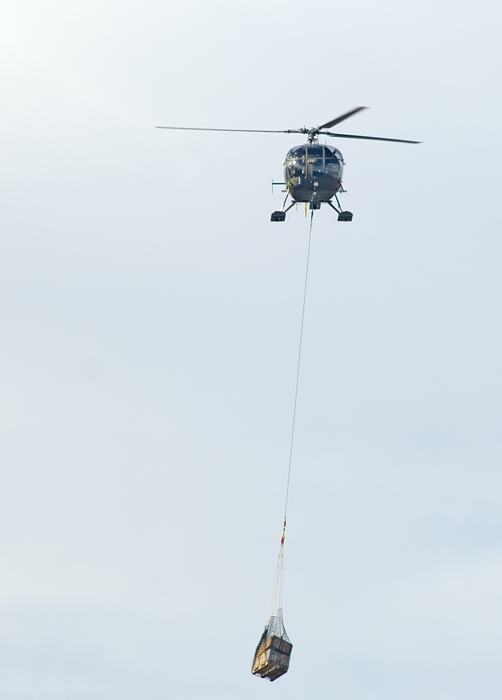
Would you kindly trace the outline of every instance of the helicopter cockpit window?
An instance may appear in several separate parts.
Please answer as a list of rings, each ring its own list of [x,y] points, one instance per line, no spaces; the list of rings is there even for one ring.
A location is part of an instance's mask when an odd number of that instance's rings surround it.
[[[307,150],[307,177],[322,177],[324,173],[323,147],[319,145],[308,145]]]
[[[300,160],[288,160],[286,164],[286,171],[287,173],[286,178],[288,179],[296,177],[301,177],[305,171],[303,162]]]
[[[305,146],[300,146],[294,148],[289,151],[286,157],[285,170],[285,174],[286,180],[290,180],[292,178],[297,178],[305,175]]]
[[[287,155],[287,159],[299,159],[304,157],[305,155],[305,146],[299,146],[301,147],[296,147],[290,150]]]
[[[318,158],[322,159],[323,157],[323,147],[318,145],[309,145],[308,148],[308,158],[314,158],[318,159]]]
[[[341,152],[334,148],[325,147],[325,170],[327,175],[331,177],[337,178],[341,178],[342,174],[342,157]]]

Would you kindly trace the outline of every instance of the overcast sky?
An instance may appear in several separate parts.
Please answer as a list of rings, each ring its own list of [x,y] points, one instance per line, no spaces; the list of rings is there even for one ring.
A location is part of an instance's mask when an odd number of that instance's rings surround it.
[[[126,2],[115,0],[4,0],[0,7],[2,157],[0,225],[0,697],[4,700],[305,700],[310,697],[355,700],[500,700],[502,693],[501,325],[500,84],[502,11],[496,1],[321,2],[205,0]],[[284,621],[294,646],[290,672],[273,684],[250,675],[252,657],[265,623],[281,532],[308,228],[300,207],[282,225],[269,220],[284,195],[271,193],[270,179],[281,180],[284,155],[303,139],[293,135],[230,134],[158,131],[155,124],[282,130],[318,125],[360,104],[372,107],[336,128],[343,132],[421,140],[421,146],[332,139],[346,159],[342,205],[354,213],[353,223],[338,223],[328,208],[315,213],[285,558]]]

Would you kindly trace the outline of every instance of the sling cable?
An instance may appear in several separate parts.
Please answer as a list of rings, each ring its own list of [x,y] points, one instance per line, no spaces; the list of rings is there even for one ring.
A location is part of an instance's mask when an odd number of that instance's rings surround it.
[[[283,579],[283,564],[288,502],[294,442],[298,392],[307,290],[313,218],[314,211],[311,211],[305,275],[303,301],[297,363],[296,379],[293,410],[287,479],[282,533],[274,583],[270,604],[264,631],[257,646],[253,661],[252,674],[274,681],[288,671],[292,649],[292,645],[284,627],[282,605]]]

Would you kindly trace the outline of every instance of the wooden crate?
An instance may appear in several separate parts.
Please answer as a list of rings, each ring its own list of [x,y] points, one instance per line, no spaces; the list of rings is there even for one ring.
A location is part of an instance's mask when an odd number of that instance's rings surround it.
[[[278,678],[288,671],[292,647],[291,643],[276,636],[272,636],[267,638],[264,634],[257,648],[255,655],[252,669],[252,673],[272,681]]]

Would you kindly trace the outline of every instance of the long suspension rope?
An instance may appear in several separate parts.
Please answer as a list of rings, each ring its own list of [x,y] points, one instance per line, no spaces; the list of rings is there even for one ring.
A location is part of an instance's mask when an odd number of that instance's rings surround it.
[[[288,502],[294,441],[299,381],[300,374],[301,358],[303,335],[308,279],[309,266],[313,219],[314,212],[312,209],[310,222],[307,255],[305,277],[303,301],[300,333],[297,366],[293,413],[288,468],[286,492],[284,513],[283,534],[283,542],[285,534],[286,521]]]
[[[293,419],[291,427],[291,439],[289,450],[288,477],[286,487],[286,500],[284,504],[284,520],[282,528],[281,546],[280,546],[274,583],[267,620],[268,625],[273,616],[277,616],[278,624],[282,625],[282,576],[284,561],[284,542],[286,535],[286,518],[288,509],[289,486],[291,479],[291,465],[293,461],[293,449],[295,437],[296,409],[298,401],[298,385],[300,381],[300,368],[302,355],[303,327],[305,319],[305,306],[307,299],[307,289],[309,273],[310,251],[310,245],[312,238],[312,224],[314,217],[313,210],[310,217],[309,239],[307,250],[307,262],[305,268],[305,283],[303,291],[302,320],[300,328],[300,341],[298,345],[298,361],[296,367],[296,374],[295,397],[293,408]],[[282,630],[278,632],[279,636],[285,635],[286,631],[282,628]]]
[[[283,526],[280,548],[275,577],[273,590],[271,598],[267,620],[271,620],[273,615],[278,615],[281,620],[280,624],[282,625],[282,587],[283,565],[284,548],[287,512],[289,492],[294,441],[298,392],[300,372],[303,335],[308,279],[313,219],[314,210],[312,211],[310,222],[305,277],[301,322],[295,388],[293,413],[287,479],[286,493]],[[280,632],[285,634],[285,629]]]

